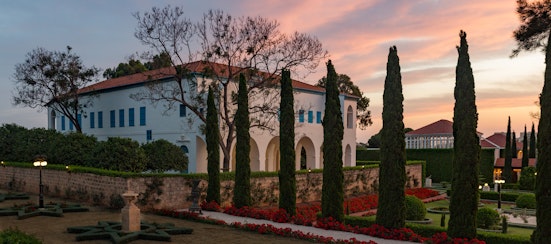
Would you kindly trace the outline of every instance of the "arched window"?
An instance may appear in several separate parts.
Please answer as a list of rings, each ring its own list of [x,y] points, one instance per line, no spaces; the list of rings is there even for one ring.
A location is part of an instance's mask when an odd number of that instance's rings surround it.
[[[347,113],[347,128],[353,128],[354,124],[353,114],[353,110],[352,106],[348,106]]]
[[[186,155],[189,153],[188,147],[184,145],[183,145],[180,147],[183,152],[187,154]]]

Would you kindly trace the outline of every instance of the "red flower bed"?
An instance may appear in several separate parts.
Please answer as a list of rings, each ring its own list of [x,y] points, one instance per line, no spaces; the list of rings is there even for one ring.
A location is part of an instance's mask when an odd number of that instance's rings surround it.
[[[405,193],[407,194],[405,195],[411,195],[415,196],[420,199],[424,199],[436,196],[440,195],[439,194],[439,192],[431,189],[423,188],[413,188],[411,189],[406,189]]]
[[[203,201],[200,205],[200,206],[202,210],[213,211],[219,211],[221,209],[219,205],[214,201],[209,202]]]

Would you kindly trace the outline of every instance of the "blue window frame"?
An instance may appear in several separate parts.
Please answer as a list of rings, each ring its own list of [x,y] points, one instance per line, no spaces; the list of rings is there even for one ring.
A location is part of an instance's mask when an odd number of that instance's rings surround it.
[[[308,123],[313,123],[313,111],[308,111]]]
[[[304,123],[304,110],[299,110],[299,121],[300,123]]]
[[[316,114],[316,122],[317,124],[321,124],[322,120],[322,113],[321,111],[317,111]]]
[[[104,112],[100,111],[96,114],[98,114],[98,128],[103,128],[103,113]]]
[[[115,110],[111,110],[110,113],[110,127],[113,128],[114,128],[116,124],[115,121]]]
[[[80,128],[82,128],[82,115],[81,114],[77,114],[77,122]]]
[[[90,112],[90,128],[95,128],[95,114],[94,112]]]
[[[65,124],[65,116],[61,116],[61,130],[64,131],[66,129]]]
[[[181,105],[180,103],[179,108],[180,117],[186,117],[187,112],[186,110],[186,106],[182,104]]]
[[[128,116],[129,126],[134,126],[135,124],[134,112],[134,108],[129,108],[128,112]]]
[[[152,130],[147,130],[146,133],[146,140],[148,141],[152,140]]]
[[[124,109],[119,109],[119,127],[124,127],[125,125],[125,121],[124,117],[125,111]]]
[[[145,126],[146,124],[146,107],[140,107],[140,126]]]

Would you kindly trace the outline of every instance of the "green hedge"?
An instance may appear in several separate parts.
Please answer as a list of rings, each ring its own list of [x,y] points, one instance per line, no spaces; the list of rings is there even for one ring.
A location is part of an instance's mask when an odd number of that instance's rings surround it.
[[[485,241],[487,243],[514,244],[527,244],[531,243],[529,237],[517,235],[506,234],[487,232],[479,231],[477,234],[477,239]],[[424,237],[431,237],[435,234],[446,232],[446,228],[430,225],[416,224],[410,223],[406,223],[406,227],[410,229],[414,232]],[[350,216],[345,216],[345,224],[348,224],[352,226],[368,227],[375,223],[375,218],[366,217]]]
[[[480,191],[480,199],[494,200],[498,200],[499,198],[499,194],[498,192],[490,191]],[[509,192],[501,192],[501,199],[502,201],[506,201],[515,202],[518,197],[521,193]]]
[[[406,154],[407,160],[419,160],[426,161],[426,174],[431,176],[433,182],[437,182],[446,181],[451,182],[451,178],[453,158],[453,149],[407,149]],[[494,160],[494,149],[482,149],[480,156],[480,173],[484,179],[483,182],[490,183],[493,178]],[[380,150],[357,150],[357,161],[363,162],[366,161],[378,161]]]
[[[27,234],[15,228],[15,229],[10,227],[10,228],[0,231],[0,243],[17,243],[34,244],[38,244],[42,243],[41,241],[34,236],[29,234]]]

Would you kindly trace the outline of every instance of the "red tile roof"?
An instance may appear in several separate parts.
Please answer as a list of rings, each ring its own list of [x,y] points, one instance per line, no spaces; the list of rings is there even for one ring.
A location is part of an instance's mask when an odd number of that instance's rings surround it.
[[[171,67],[163,68],[149,71],[106,80],[88,86],[79,90],[79,93],[86,93],[94,91],[99,91],[107,89],[121,87],[143,83],[153,80],[168,78],[176,74],[175,68]],[[220,76],[224,77],[228,77],[228,71],[225,65],[214,63],[201,61],[197,61],[186,64],[185,66],[190,72],[203,73],[211,69]],[[325,92],[324,88],[312,85],[302,82],[296,80],[292,80],[292,87],[299,89],[303,89],[312,91]],[[233,66],[231,68],[232,74],[237,74],[245,69]],[[269,76],[269,74],[261,71],[260,75]]]
[[[497,145],[500,149],[504,149],[506,145],[506,133],[500,132],[499,133],[495,133],[491,136],[486,138],[481,139],[481,147],[484,148],[498,148],[496,147]],[[523,143],[517,141],[516,144],[516,148],[520,150],[521,149],[523,148]]]
[[[522,168],[522,159],[517,158],[513,158],[512,161],[512,168]],[[497,158],[494,166],[499,168],[503,168],[504,166],[505,158]],[[529,166],[531,166],[535,167],[536,165],[536,159],[534,158],[529,158]]]
[[[440,120],[420,128],[406,133],[406,135],[420,135],[441,134],[453,134],[453,122],[447,120],[441,119],[443,120]]]

